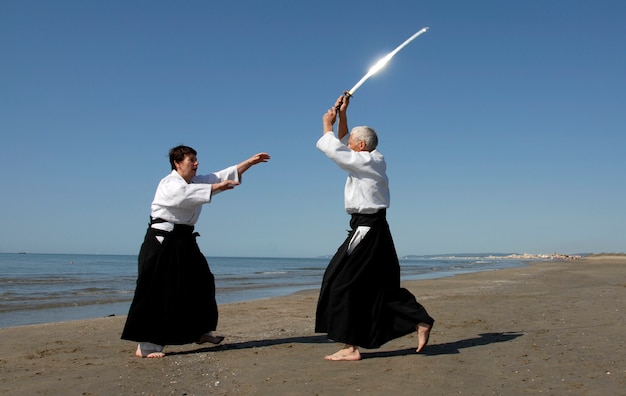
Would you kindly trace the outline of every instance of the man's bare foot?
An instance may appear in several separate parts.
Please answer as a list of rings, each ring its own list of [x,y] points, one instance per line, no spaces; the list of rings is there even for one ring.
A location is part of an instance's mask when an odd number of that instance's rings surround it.
[[[418,339],[418,347],[415,351],[419,353],[427,344],[429,340],[429,337],[432,326],[425,323],[419,323],[416,327]]]
[[[135,353],[136,357],[147,358],[162,358],[166,355],[162,351],[156,350],[152,350],[144,348],[145,350],[142,351],[141,344],[139,344]]]
[[[356,361],[361,360],[361,356],[359,351],[357,347],[351,346],[347,346],[339,351],[331,355],[327,356],[323,359],[331,361]]]
[[[224,337],[222,336],[216,336],[209,333],[205,334],[203,334],[196,343],[199,344],[203,344],[209,342],[207,343],[217,344],[221,343],[224,339]]]

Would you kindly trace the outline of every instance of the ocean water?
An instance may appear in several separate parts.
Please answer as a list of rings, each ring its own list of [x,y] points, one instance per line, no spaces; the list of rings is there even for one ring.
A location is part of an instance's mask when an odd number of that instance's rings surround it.
[[[6,327],[119,315],[126,315],[133,296],[137,273],[137,255],[27,254],[0,253],[0,327]],[[207,257],[210,267],[216,278],[217,302],[221,304],[287,295],[302,290],[319,288],[329,258],[273,258]],[[483,254],[474,255],[410,256],[400,260],[403,280],[438,278],[457,274],[523,266],[530,260],[508,258],[504,255]]]

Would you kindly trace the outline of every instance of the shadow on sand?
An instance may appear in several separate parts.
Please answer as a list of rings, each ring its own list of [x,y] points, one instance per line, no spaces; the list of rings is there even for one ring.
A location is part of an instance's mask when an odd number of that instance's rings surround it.
[[[278,345],[295,343],[306,344],[321,344],[334,343],[334,341],[328,340],[325,335],[314,335],[316,336],[293,337],[273,339],[250,341],[235,343],[227,343],[220,345],[214,345],[193,350],[167,353],[167,355],[182,355],[209,352],[217,352],[222,351],[266,347]],[[462,349],[502,342],[510,341],[523,335],[523,333],[517,332],[500,332],[498,333],[486,333],[480,334],[476,337],[440,344],[428,344],[420,354],[421,355],[432,356],[454,354],[458,354]],[[361,352],[362,359],[380,358],[402,356],[416,354],[415,348],[409,348],[400,350],[373,352]]]
[[[487,345],[495,343],[510,341],[523,335],[523,333],[517,332],[501,332],[497,333],[486,333],[480,334],[476,337],[440,344],[429,344],[418,354],[429,356],[456,354],[460,353],[460,350],[472,347]],[[361,353],[362,359],[401,356],[416,354],[414,347],[405,349],[392,351],[370,352]]]

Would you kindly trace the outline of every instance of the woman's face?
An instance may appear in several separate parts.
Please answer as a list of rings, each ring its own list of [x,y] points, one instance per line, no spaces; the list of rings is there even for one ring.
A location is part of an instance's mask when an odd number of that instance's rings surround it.
[[[187,154],[181,162],[175,162],[176,171],[189,183],[191,182],[192,178],[196,175],[198,164],[199,164],[196,156],[191,154]]]

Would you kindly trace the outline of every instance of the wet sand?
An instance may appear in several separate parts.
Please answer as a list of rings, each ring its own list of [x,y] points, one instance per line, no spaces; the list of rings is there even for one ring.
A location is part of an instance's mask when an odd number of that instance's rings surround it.
[[[486,395],[548,394],[626,395],[626,256],[603,256],[579,260],[535,263],[528,267],[460,275],[443,279],[403,282],[436,320],[429,344],[422,353],[416,354],[417,338],[412,335],[395,340],[376,350],[362,350],[363,360],[356,362],[329,362],[322,358],[341,347],[313,331],[317,289],[284,297],[222,305],[218,333],[227,337],[221,346],[192,345],[167,347],[164,359],[144,359],[133,357],[136,344],[119,339],[125,317],[113,317],[0,329],[0,394],[21,395],[305,395],[385,394]]]

